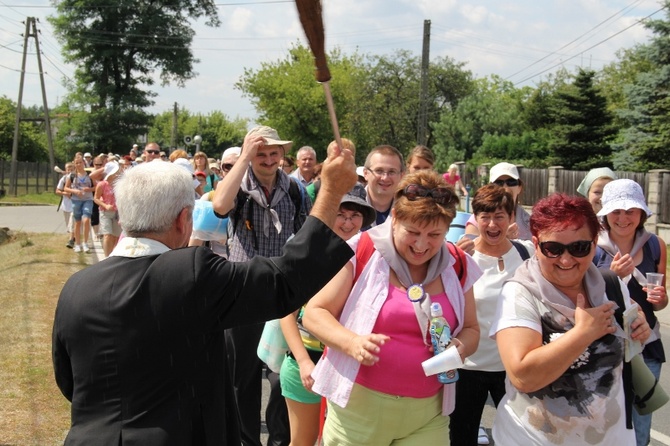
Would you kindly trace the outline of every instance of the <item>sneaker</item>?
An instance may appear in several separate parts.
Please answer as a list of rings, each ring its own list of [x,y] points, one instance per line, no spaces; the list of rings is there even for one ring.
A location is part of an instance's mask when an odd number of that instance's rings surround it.
[[[90,251],[90,246],[89,248],[88,244],[84,244],[83,247],[83,252],[85,253],[89,253]]]
[[[71,249],[74,248],[74,240],[72,239],[70,239],[66,245],[66,247]]]
[[[479,426],[478,437],[478,445],[489,445],[490,441],[487,433],[485,429],[482,425]]]
[[[82,249],[81,245],[75,245],[73,249],[75,253],[79,253],[83,250]]]

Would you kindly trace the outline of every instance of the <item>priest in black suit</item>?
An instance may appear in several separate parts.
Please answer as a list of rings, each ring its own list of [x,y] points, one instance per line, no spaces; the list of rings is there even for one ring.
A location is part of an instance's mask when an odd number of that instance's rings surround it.
[[[194,197],[191,176],[181,167],[158,161],[143,164],[126,171],[114,186],[120,218],[126,237],[120,241],[110,257],[73,275],[64,286],[57,305],[54,323],[52,353],[57,384],[66,398],[72,402],[72,425],[65,441],[66,445],[240,445],[239,431],[226,361],[223,329],[281,317],[297,309],[335,275],[353,255],[351,249],[331,231],[342,196],[356,183],[354,158],[348,150],[330,157],[324,166],[319,196],[305,225],[285,247],[284,256],[273,258],[255,257],[247,263],[231,263],[203,247],[186,248],[191,232]],[[246,138],[241,156],[233,168],[244,170],[264,142],[262,138]]]

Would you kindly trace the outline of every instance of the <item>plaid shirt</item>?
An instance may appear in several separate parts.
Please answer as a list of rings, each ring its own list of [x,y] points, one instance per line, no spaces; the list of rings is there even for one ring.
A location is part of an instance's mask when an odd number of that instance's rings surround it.
[[[247,200],[239,214],[240,221],[235,221],[234,211],[229,214],[229,237],[228,241],[230,261],[247,261],[256,255],[260,255],[265,257],[281,255],[283,246],[290,237],[302,227],[311,209],[311,202],[303,186],[298,184],[301,188],[302,208],[297,219],[295,216],[296,210],[288,190],[290,178],[282,171],[278,169],[278,177],[269,201],[272,201],[273,194],[283,194],[282,198],[273,208],[277,213],[283,229],[278,233],[271,223],[268,236],[263,235],[263,227],[266,210],[254,200]],[[248,206],[254,206],[252,220],[253,230],[247,229],[245,223],[248,213]],[[257,181],[249,166],[249,174],[253,187],[263,193],[262,187]],[[254,238],[258,248],[254,249]],[[237,199],[234,206],[235,210],[237,206]]]

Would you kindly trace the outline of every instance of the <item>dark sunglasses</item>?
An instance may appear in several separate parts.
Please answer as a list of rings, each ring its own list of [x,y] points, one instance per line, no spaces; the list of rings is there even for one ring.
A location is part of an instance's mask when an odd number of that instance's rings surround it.
[[[146,150],[147,153],[155,155],[160,153],[160,151],[156,150]]]
[[[554,241],[540,242],[539,244],[540,250],[545,257],[552,258],[558,258],[564,253],[566,249],[571,256],[579,258],[586,257],[591,251],[591,246],[594,241],[583,240],[573,242],[567,245]]]
[[[520,183],[518,179],[517,179],[510,178],[505,180],[499,179],[494,181],[493,183],[499,186],[503,186],[514,187],[519,186]]]
[[[235,164],[230,163],[226,163],[221,165],[222,170],[226,172],[230,171],[234,165]]]
[[[402,194],[410,201],[414,201],[419,198],[431,197],[437,203],[443,205],[449,204],[454,199],[454,193],[450,188],[444,187],[438,187],[433,189],[429,189],[423,186],[416,184],[411,184],[406,186]]]

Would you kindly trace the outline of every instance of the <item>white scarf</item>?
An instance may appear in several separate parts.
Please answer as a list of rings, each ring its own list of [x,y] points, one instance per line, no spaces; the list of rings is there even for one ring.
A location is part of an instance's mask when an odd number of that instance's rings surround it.
[[[599,235],[598,246],[614,257],[616,253],[621,251],[614,241],[610,239],[608,231],[602,231]],[[650,238],[651,234],[643,228],[636,231],[634,243],[629,254],[632,258],[641,250]],[[641,286],[646,286],[647,282],[645,275],[636,268],[633,271],[632,275]],[[626,284],[630,281],[631,275],[629,275],[622,279]]]

